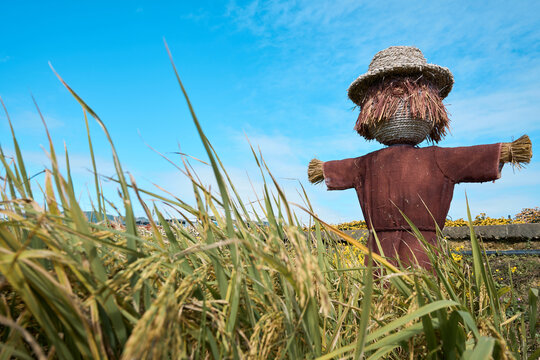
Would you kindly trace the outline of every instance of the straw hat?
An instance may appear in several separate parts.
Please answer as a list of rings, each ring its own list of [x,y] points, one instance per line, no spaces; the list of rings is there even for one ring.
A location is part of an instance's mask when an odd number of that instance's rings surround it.
[[[418,48],[409,46],[392,46],[377,53],[369,65],[368,72],[360,76],[349,86],[348,95],[351,100],[358,105],[361,105],[365,92],[369,86],[387,76],[398,75],[422,75],[428,78],[439,90],[439,94],[442,99],[448,95],[452,88],[454,82],[452,74],[448,68],[432,64],[428,64],[422,53]]]

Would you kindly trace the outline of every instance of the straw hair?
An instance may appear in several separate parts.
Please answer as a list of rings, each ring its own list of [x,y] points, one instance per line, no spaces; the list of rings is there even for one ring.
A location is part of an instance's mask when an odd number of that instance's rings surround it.
[[[400,108],[406,109],[410,118],[425,120],[432,124],[432,128],[427,137],[431,142],[438,142],[444,137],[449,126],[449,117],[438,90],[429,80],[422,76],[414,78],[409,76],[394,76],[372,85],[366,92],[360,103],[361,110],[354,129],[362,136],[369,140],[375,139],[376,129],[382,124],[393,119]]]
[[[361,105],[362,100],[365,96],[366,91],[374,84],[379,82],[389,77],[398,76],[410,76],[417,77],[422,76],[430,80],[438,90],[438,95],[443,99],[449,94],[453,86],[454,81],[453,76],[448,68],[439,66],[434,64],[428,64],[422,53],[418,48],[409,46],[392,46],[377,53],[372,60],[368,68],[368,72],[358,77],[350,86],[348,90],[348,95],[351,100],[358,105]]]
[[[321,183],[324,179],[323,166],[323,162],[317,159],[312,159],[309,164],[308,167],[308,179],[310,183],[315,184]]]
[[[510,143],[502,143],[500,157],[500,163],[510,163],[518,168],[522,168],[524,164],[529,163],[532,157],[532,145],[530,139],[526,134],[516,140]]]

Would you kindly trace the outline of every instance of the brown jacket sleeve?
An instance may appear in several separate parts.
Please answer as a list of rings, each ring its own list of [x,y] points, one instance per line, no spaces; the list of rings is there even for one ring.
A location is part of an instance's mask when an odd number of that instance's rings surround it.
[[[328,190],[342,190],[354,187],[356,179],[358,175],[358,169],[357,162],[361,158],[349,158],[349,159],[329,161],[323,163],[323,171],[325,180]]]
[[[443,174],[455,183],[466,182],[482,182],[495,180],[500,178],[500,157],[501,143],[495,144],[471,146],[467,147],[447,148],[443,148],[435,147],[435,157],[438,165]]]

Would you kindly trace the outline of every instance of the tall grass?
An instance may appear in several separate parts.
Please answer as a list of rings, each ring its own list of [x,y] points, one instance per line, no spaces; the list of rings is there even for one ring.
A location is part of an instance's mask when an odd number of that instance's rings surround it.
[[[392,266],[385,259],[371,254],[364,246],[316,217],[306,195],[303,209],[290,203],[258,152],[252,154],[261,171],[262,191],[258,203],[244,203],[215,151],[203,131],[175,68],[174,70],[209,159],[219,190],[216,194],[202,184],[187,162],[181,170],[191,181],[196,202],[193,206],[174,196],[140,188],[132,177],[127,179],[107,128],[94,111],[59,77],[82,107],[87,131],[89,115],[99,123],[110,142],[126,225],[121,229],[106,218],[107,203],[98,178],[99,169],[93,161],[96,194],[94,211],[100,214],[100,223],[88,222],[77,200],[69,168],[69,155],[65,151],[67,170],[63,173],[59,170],[57,153],[48,130],[50,162],[40,194],[34,194],[12,126],[15,157],[10,159],[0,148],[0,160],[3,164],[0,211],[0,359],[20,358],[99,359],[251,359],[418,358],[441,359],[487,359],[536,358],[540,353],[534,346],[538,289],[530,290],[528,311],[507,316],[507,311],[516,301],[511,288],[496,289],[488,262],[472,229],[473,267],[457,263],[449,256],[429,250],[434,272]],[[135,227],[133,201],[138,201],[151,221],[151,231]],[[371,260],[366,268],[358,255],[344,255],[341,239],[348,241]],[[294,211],[309,211],[316,230],[305,232]],[[192,220],[191,225],[169,224],[160,208]],[[93,159],[92,141],[88,131],[89,151]]]

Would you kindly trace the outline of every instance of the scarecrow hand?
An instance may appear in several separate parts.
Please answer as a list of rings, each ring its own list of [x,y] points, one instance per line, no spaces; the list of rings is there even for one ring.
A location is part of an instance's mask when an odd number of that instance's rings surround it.
[[[500,164],[511,163],[519,168],[525,163],[529,163],[532,156],[532,147],[530,139],[527,135],[523,135],[518,139],[510,143],[502,143],[500,154]]]
[[[317,159],[312,159],[309,164],[308,167],[308,180],[313,184],[317,184],[323,181],[324,179],[323,166],[323,162]]]
[[[323,162],[317,159],[311,160],[308,167],[308,178],[311,183],[317,184],[323,181],[325,182],[328,190],[343,190],[355,187],[358,173],[356,162],[359,158],[350,158],[348,159],[327,161]]]

